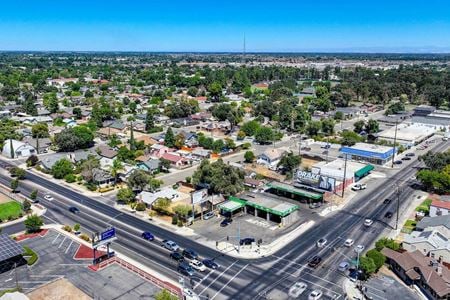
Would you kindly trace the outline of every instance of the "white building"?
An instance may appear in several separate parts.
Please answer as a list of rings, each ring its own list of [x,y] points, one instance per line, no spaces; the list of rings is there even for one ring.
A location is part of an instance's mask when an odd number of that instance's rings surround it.
[[[394,140],[401,145],[407,147],[411,147],[420,143],[435,134],[436,130],[435,127],[423,124],[415,123],[400,123],[397,127],[397,135],[395,126],[392,127],[379,133],[378,134],[378,138],[389,142],[394,143]]]
[[[430,214],[429,212],[430,217],[434,217],[438,216],[449,215],[450,213],[450,202],[437,200],[433,200],[430,206]]]
[[[437,230],[433,230],[431,231],[422,231],[424,232],[415,231],[410,234],[405,236],[403,243],[403,248],[409,252],[412,252],[417,250],[421,252],[426,256],[440,260],[446,262],[450,262],[450,240]]]
[[[32,155],[36,155],[37,154],[36,149],[32,146],[26,143],[12,139],[13,140],[9,139],[4,142],[4,144],[2,152],[3,156],[10,158],[26,158]],[[11,156],[13,150],[14,152],[14,157]],[[11,144],[13,148],[12,150],[11,148]]]

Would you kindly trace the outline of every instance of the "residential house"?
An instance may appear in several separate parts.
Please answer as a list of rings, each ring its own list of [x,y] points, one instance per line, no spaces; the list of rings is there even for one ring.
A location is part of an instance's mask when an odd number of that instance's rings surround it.
[[[191,119],[199,121],[203,121],[210,120],[212,118],[212,114],[208,112],[199,112],[190,116]]]
[[[141,135],[135,138],[136,143],[137,142],[143,142],[145,146],[151,146],[158,143],[157,142],[157,141],[150,136],[148,135]]]
[[[450,215],[441,215],[443,216],[429,217],[425,217],[420,220],[416,225],[416,226],[415,230],[420,231],[426,231],[436,230],[442,233],[445,237],[450,237]]]
[[[67,154],[65,153],[52,153],[54,154],[45,155],[45,156],[41,158],[39,163],[40,167],[48,172],[50,172],[54,164],[58,161],[64,158],[67,158]]]
[[[210,158],[211,154],[211,150],[209,150],[202,148],[196,148],[191,152],[191,156],[195,159],[201,160]]]
[[[51,86],[55,86],[60,87],[60,88],[65,86],[69,83],[76,83],[78,82],[78,78],[60,78],[56,79],[47,79],[47,84]]]
[[[169,161],[170,161],[171,165],[175,167],[176,168],[181,168],[189,166],[189,160],[181,156],[174,153],[165,153],[160,157]]]
[[[32,155],[36,155],[37,154],[36,150],[33,146],[23,142],[17,140],[11,139],[7,139],[4,143],[2,151],[3,156],[10,158],[27,158]],[[11,148],[12,145],[12,150]]]
[[[100,163],[103,168],[108,167],[113,165],[114,158],[117,156],[118,152],[104,143],[96,148],[96,153],[99,155],[100,159]]]
[[[432,217],[444,215],[448,215],[450,211],[450,201],[447,201],[433,200],[430,206],[430,209],[429,216]]]
[[[137,163],[137,167],[140,169],[153,174],[154,173],[159,171],[160,167],[160,160],[158,159],[150,159],[148,160],[143,162],[139,162]]]
[[[49,116],[51,114],[50,111],[46,110],[48,109],[43,108],[39,108],[38,110],[37,108],[37,115],[40,116]]]
[[[419,251],[423,254],[432,258],[439,260],[439,262],[443,262],[450,263],[450,243],[449,239],[437,230],[432,230],[428,231],[415,231],[405,236],[403,243],[403,248],[408,251]]]
[[[74,119],[66,118],[64,120],[63,118],[63,123],[64,123],[66,128],[69,128],[77,126],[77,122]]]
[[[244,180],[244,185],[256,189],[254,188],[259,188],[263,186],[265,184],[260,180],[259,180],[249,177],[245,177]]]
[[[282,157],[286,152],[285,150],[279,149],[268,149],[263,153],[257,156],[257,163],[260,164],[265,165],[272,169],[276,168],[278,163]]]
[[[97,168],[93,170],[93,183],[100,186],[106,185],[114,183],[114,177],[111,176],[110,172],[104,170],[99,168]]]
[[[169,152],[171,150],[168,147],[160,144],[155,144],[150,147],[150,155],[157,158],[161,158],[164,154]]]
[[[409,286],[414,285],[418,286],[425,295],[431,299],[450,299],[450,270],[446,267],[440,264],[434,259],[424,256],[421,252],[417,250],[413,252],[400,252],[394,251],[388,248],[384,248],[381,252],[386,258],[386,262],[395,273]]]
[[[165,188],[153,193],[147,191],[143,191],[137,195],[137,199],[142,202],[149,206],[150,206],[157,200],[161,198],[165,198],[167,199],[174,200],[180,197],[180,193],[177,191],[171,188]]]
[[[28,136],[24,138],[23,141],[24,142],[34,147],[37,151],[36,155],[37,154],[44,153],[48,152],[50,145],[51,147],[52,142],[50,138],[39,138],[39,140],[30,136]],[[39,145],[39,149],[38,147]]]

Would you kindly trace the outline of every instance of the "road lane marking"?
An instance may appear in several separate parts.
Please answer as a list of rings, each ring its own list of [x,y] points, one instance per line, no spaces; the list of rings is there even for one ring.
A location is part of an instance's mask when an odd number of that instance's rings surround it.
[[[57,239],[58,239],[61,234],[59,232],[58,234],[52,242],[52,244],[55,244]]]
[[[200,284],[210,276],[214,271],[215,270],[210,270],[210,272],[204,277],[195,285],[193,289],[197,288]]]
[[[247,264],[243,267],[231,278],[230,279],[222,288],[218,291],[217,292],[211,299],[212,300],[226,287],[227,287],[229,283],[237,277],[242,271],[246,269],[249,264]]]
[[[198,295],[200,295],[206,290],[213,284],[228,270],[235,264],[240,260],[237,260],[234,262],[221,273],[220,272],[219,276],[215,278],[212,282],[201,291]]]

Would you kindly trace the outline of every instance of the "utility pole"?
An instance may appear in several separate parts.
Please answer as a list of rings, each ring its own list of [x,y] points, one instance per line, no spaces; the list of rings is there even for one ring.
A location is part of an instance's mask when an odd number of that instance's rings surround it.
[[[395,127],[394,142],[393,148],[392,163],[391,167],[393,168],[394,167],[394,163],[396,148],[397,131],[398,125],[398,120],[396,119]]]
[[[399,217],[400,201],[400,192],[398,184],[396,184],[396,190],[397,202],[396,219],[396,223],[395,230],[399,229],[398,228]]]
[[[344,198],[345,187],[346,179],[347,163],[347,153],[344,154],[345,159],[344,164],[344,175],[342,187],[342,198]]]
[[[19,290],[18,278],[17,269],[17,264],[16,262],[14,263],[15,277],[16,289]]]
[[[240,253],[240,239],[241,241],[240,236],[240,220],[238,223],[238,237],[237,235],[238,241],[238,253]]]

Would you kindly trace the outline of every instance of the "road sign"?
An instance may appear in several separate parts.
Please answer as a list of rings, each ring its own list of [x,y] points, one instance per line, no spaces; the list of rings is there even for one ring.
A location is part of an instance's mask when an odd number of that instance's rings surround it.
[[[101,241],[115,237],[115,228],[111,228],[101,233]]]
[[[108,228],[108,229],[100,233],[98,232],[94,234],[93,233],[92,242],[93,246],[96,247],[107,244],[111,242],[116,239],[115,233],[115,228],[111,227],[113,228]]]
[[[197,204],[202,203],[207,201],[208,191],[207,189],[200,189],[202,190],[195,191],[191,193],[192,204],[194,205]]]

